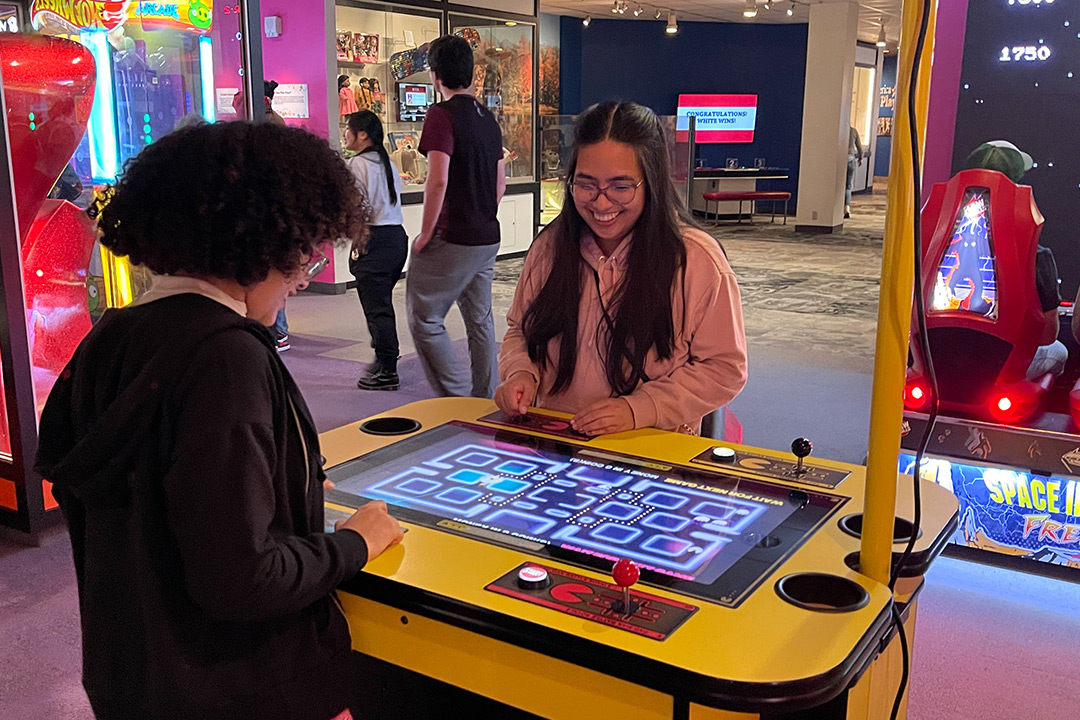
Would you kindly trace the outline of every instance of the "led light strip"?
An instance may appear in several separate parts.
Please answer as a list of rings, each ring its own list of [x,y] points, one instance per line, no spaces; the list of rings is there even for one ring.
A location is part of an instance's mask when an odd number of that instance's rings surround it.
[[[216,122],[216,102],[214,80],[212,38],[203,35],[199,40],[200,69],[203,110],[203,116],[207,122],[212,123]]]
[[[119,161],[117,143],[117,128],[114,110],[113,82],[110,51],[107,38],[107,33],[103,30],[84,30],[80,32],[80,42],[89,49],[94,59],[96,72],[96,87],[89,128],[92,178],[96,182],[114,182],[118,173]]]

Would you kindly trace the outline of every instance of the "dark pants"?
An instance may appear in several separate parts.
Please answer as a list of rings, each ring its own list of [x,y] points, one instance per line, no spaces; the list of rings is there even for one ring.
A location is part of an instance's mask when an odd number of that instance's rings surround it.
[[[406,260],[408,248],[408,237],[401,225],[372,227],[366,254],[350,260],[350,270],[356,280],[358,294],[366,319],[377,361],[393,368],[399,355],[399,345],[392,297],[393,289],[400,276]]]

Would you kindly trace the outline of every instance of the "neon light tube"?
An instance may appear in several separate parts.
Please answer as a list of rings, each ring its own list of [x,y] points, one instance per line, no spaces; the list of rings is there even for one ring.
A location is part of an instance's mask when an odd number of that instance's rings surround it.
[[[203,114],[206,121],[210,123],[216,122],[216,105],[213,64],[212,39],[207,36],[201,36],[199,40],[200,69],[202,94]]]
[[[114,110],[114,93],[110,51],[105,30],[83,30],[80,34],[80,42],[89,49],[94,59],[96,74],[96,87],[89,125],[90,148],[92,179],[97,182],[114,182],[118,173],[119,163],[117,140],[117,128]]]

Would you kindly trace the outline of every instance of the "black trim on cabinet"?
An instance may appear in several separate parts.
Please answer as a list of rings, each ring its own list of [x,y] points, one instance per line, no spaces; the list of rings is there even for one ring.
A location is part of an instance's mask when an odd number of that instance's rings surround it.
[[[773,713],[796,712],[821,706],[837,697],[859,677],[874,657],[892,622],[891,606],[885,606],[842,664],[823,674],[787,683],[753,683],[724,680],[681,670],[661,662],[526,621],[380,577],[363,573],[342,585],[341,590],[406,612],[410,612],[503,642],[584,667],[705,706],[743,712]]]

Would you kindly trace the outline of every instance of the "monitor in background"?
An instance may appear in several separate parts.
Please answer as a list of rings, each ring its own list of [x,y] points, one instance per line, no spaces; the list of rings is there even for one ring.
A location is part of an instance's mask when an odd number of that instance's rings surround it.
[[[427,110],[434,102],[434,88],[432,84],[409,83],[398,83],[399,121],[406,122],[418,122],[424,120]]]
[[[749,94],[680,94],[678,101],[676,132],[676,141],[687,142],[689,131],[689,117],[696,117],[695,138],[697,143],[753,143],[756,123],[757,95]]]

